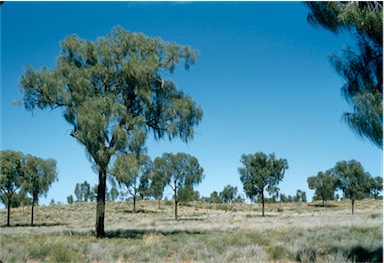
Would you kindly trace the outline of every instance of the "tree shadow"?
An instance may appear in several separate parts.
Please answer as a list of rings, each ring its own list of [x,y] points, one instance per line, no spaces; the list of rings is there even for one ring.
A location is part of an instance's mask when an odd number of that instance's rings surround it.
[[[30,224],[22,224],[19,223],[15,224],[10,224],[10,226],[4,225],[0,225],[0,228],[15,227],[44,227],[61,226],[66,226],[66,224],[60,223],[36,223],[32,225]]]
[[[106,233],[105,237],[108,238],[114,238],[135,239],[142,239],[144,235],[153,234],[160,234],[164,236],[170,236],[182,234],[195,235],[200,235],[205,233],[201,231],[179,230],[166,231],[156,230],[146,230],[124,229],[117,229],[119,230],[106,231]]]
[[[138,209],[134,211],[132,210],[122,210],[123,213],[136,214],[142,213],[145,214],[153,214],[158,213],[157,211],[147,210],[142,209]]]
[[[376,249],[372,251],[360,246],[357,246],[352,249],[351,250],[348,257],[353,260],[357,262],[383,262],[383,247],[381,246],[377,247]]]

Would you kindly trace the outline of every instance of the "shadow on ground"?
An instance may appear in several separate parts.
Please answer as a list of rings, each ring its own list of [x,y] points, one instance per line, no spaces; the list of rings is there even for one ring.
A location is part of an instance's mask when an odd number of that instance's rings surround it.
[[[180,234],[197,235],[204,234],[204,232],[200,231],[192,231],[178,230],[168,231],[148,230],[143,230],[123,229],[117,229],[119,230],[106,231],[106,237],[109,238],[124,238],[135,239],[139,239],[143,238],[144,235],[153,234],[160,234],[166,236],[178,235]]]
[[[60,223],[38,223],[36,224],[32,224],[34,225],[28,224],[10,224],[10,226],[4,225],[0,225],[1,228],[12,227],[44,227],[61,226],[66,226],[66,224]]]

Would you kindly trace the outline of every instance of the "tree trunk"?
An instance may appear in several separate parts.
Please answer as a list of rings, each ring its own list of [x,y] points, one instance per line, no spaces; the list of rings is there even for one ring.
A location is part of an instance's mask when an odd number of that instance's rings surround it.
[[[262,196],[262,217],[266,216],[265,215],[265,211],[264,213],[265,207],[264,193],[264,189],[262,189],[262,194],[261,192]]]
[[[160,209],[160,207],[161,199],[158,199],[158,209]]]
[[[105,236],[104,223],[105,207],[106,189],[106,172],[104,171],[100,171],[99,174],[99,180],[97,197],[96,218],[96,237],[103,237]]]
[[[11,200],[8,196],[7,205],[7,225],[9,228],[10,224],[10,216],[11,204]]]
[[[31,210],[31,226],[35,225],[34,224],[33,220],[34,222],[34,208],[35,200],[33,197],[32,201]]]
[[[177,212],[178,202],[176,196],[175,198],[175,220],[178,220]]]
[[[136,210],[136,189],[134,189],[133,202],[133,211],[135,214]]]
[[[353,198],[351,204],[352,202],[352,216],[354,213],[354,205],[355,201]]]

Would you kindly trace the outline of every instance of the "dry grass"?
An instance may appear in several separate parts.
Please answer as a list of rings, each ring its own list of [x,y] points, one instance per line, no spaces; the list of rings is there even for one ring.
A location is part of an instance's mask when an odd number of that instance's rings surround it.
[[[180,207],[180,221],[173,220],[173,206],[163,201],[161,210],[157,209],[157,203],[148,201],[139,202],[138,213],[132,213],[130,203],[107,203],[105,226],[108,238],[98,239],[93,237],[95,214],[95,203],[79,203],[70,205],[37,207],[35,221],[37,226],[29,227],[29,209],[21,208],[12,210],[11,227],[4,227],[6,218],[6,210],[0,210],[0,259],[4,262],[189,262],[339,262],[382,261],[382,241],[383,219],[382,200],[364,200],[356,203],[355,215],[351,215],[350,202],[334,202],[326,209],[314,203],[298,205],[293,203],[287,204],[267,204],[266,217],[261,217],[261,209],[259,205],[236,204],[230,205],[196,203]]]

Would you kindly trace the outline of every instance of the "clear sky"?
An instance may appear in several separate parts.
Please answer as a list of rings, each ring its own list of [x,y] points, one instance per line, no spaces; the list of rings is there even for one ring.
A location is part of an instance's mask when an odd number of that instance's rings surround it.
[[[305,190],[310,200],[313,194],[308,188],[306,179],[334,166],[337,161],[356,159],[372,176],[382,176],[382,151],[368,141],[359,139],[341,119],[342,113],[350,110],[340,91],[343,81],[328,62],[328,55],[354,42],[347,34],[337,36],[325,30],[313,28],[306,20],[308,9],[303,2],[77,2],[5,2],[1,7],[1,150],[15,150],[45,158],[52,158],[58,161],[59,182],[55,183],[42,203],[48,203],[52,198],[65,204],[67,195],[73,194],[76,183],[86,180],[92,185],[97,183],[97,176],[92,169],[83,147],[69,135],[71,127],[63,118],[61,110],[27,112],[23,107],[13,106],[12,100],[22,100],[18,82],[26,64],[39,68],[43,66],[52,67],[60,50],[59,41],[71,34],[93,41],[111,32],[114,26],[119,25],[132,32],[141,32],[147,35],[189,46],[199,51],[197,62],[190,70],[178,69],[172,77],[179,88],[191,95],[204,111],[202,122],[195,130],[196,134],[194,140],[186,144],[177,139],[172,142],[148,140],[148,155],[154,158],[165,152],[185,152],[197,157],[205,172],[205,180],[196,188],[202,196],[208,196],[214,191],[220,191],[228,184],[235,186],[243,193],[238,171],[241,155],[261,151],[268,154],[274,152],[278,158],[286,158],[290,166],[279,186],[284,194],[294,195],[297,189]],[[172,195],[168,188],[166,194]]]

